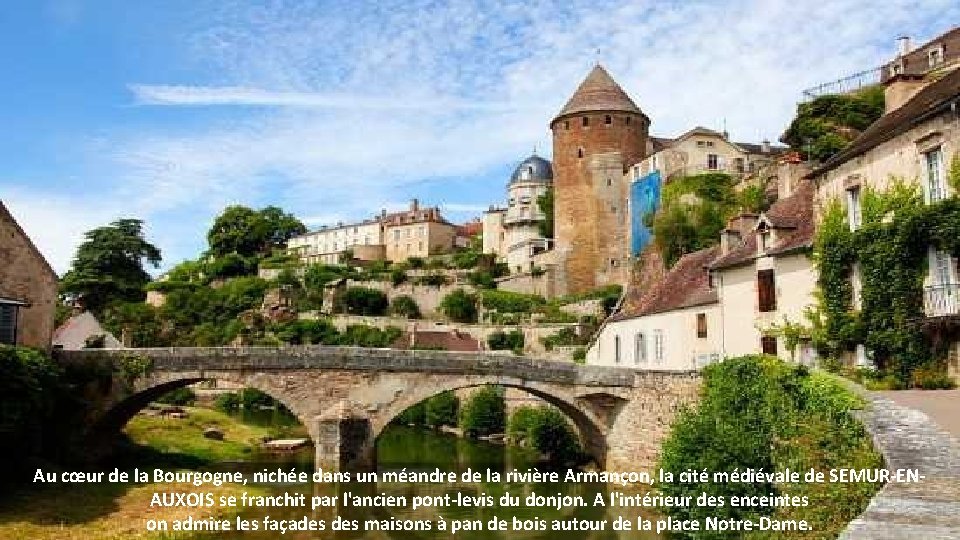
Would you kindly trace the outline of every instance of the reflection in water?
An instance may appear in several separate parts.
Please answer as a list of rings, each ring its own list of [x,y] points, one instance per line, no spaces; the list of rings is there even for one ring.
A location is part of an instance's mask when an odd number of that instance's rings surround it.
[[[508,531],[460,531],[455,536],[470,539],[553,539],[562,536],[572,539],[647,539],[660,537],[653,533],[613,531],[608,522],[604,531],[586,532],[556,532],[548,529],[554,519],[603,520],[613,521],[619,514],[636,524],[637,509],[618,509],[614,511],[592,506],[595,495],[601,492],[606,499],[607,486],[600,484],[424,484],[353,483],[340,485],[327,484],[272,486],[273,493],[303,493],[309,502],[313,496],[335,496],[341,500],[344,492],[356,496],[405,496],[410,502],[416,496],[442,496],[447,493],[455,501],[458,492],[470,497],[493,496],[496,506],[459,506],[418,508],[381,506],[372,509],[341,505],[316,509],[248,508],[240,515],[247,519],[261,519],[265,516],[280,520],[299,519],[305,515],[312,519],[332,521],[337,518],[359,521],[361,531],[289,532],[281,536],[276,532],[218,533],[200,538],[221,539],[303,539],[326,538],[361,539],[430,539],[451,537],[449,532],[410,532],[363,531],[363,523],[368,520],[435,520],[441,516],[446,520],[478,520],[484,525],[494,517],[508,520]],[[379,437],[377,449],[378,470],[440,470],[461,473],[468,469],[483,471],[488,468],[503,473],[514,468],[522,470],[535,465],[531,451],[465,439],[418,428],[391,426]],[[501,497],[508,493],[522,502],[529,494],[581,496],[591,506],[556,508],[499,507]],[[259,463],[244,468],[251,472],[265,468],[290,467],[312,471],[313,449],[309,448],[294,454],[279,456],[263,456]],[[527,531],[514,531],[510,525],[513,518],[525,522]]]

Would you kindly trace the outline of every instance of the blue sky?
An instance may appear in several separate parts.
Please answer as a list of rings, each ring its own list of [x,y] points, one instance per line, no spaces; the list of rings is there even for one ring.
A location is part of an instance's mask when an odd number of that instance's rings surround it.
[[[790,120],[801,89],[877,65],[891,57],[897,35],[908,34],[921,41],[943,32],[960,20],[960,4],[950,0],[911,1],[835,0],[828,4],[799,1],[669,2],[624,0],[489,2],[270,2],[10,0],[0,10],[0,196],[58,271],[65,271],[84,231],[122,216],[146,220],[149,238],[164,251],[164,268],[200,253],[212,218],[227,204],[280,205],[311,225],[370,216],[381,208],[399,208],[413,197],[442,206],[453,220],[465,220],[504,198],[503,187],[514,165],[537,145],[542,155],[550,154],[548,123],[598,57],[652,120],[652,133],[671,137],[695,125],[728,129],[736,140],[776,139]]]

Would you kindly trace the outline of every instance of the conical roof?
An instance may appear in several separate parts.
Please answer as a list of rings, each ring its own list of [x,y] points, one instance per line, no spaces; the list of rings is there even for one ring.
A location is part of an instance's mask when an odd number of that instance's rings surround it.
[[[601,65],[597,64],[590,72],[558,114],[557,118],[568,115],[591,111],[607,111],[630,112],[638,114],[643,114],[641,110]]]

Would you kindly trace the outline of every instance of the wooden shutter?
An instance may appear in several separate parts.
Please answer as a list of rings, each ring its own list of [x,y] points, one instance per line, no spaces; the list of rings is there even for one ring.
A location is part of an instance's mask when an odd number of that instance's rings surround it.
[[[700,313],[696,315],[697,329],[697,338],[707,338],[707,318],[705,313]]]
[[[16,340],[17,318],[18,310],[17,306],[12,304],[0,304],[0,344],[7,344],[16,345]]]
[[[759,312],[768,312],[776,310],[776,295],[774,270],[770,269],[766,270],[759,270],[757,273],[757,280],[759,307]]]
[[[777,356],[777,341],[776,337],[772,336],[761,336],[761,349],[763,354]]]

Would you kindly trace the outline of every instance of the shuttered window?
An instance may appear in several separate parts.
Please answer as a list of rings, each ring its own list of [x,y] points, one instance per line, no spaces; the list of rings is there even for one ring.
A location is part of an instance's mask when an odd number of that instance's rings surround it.
[[[11,304],[0,304],[0,344],[16,344],[17,328],[17,322],[18,306]]]
[[[758,303],[760,312],[767,312],[776,311],[776,295],[774,270],[769,269],[767,270],[759,270],[757,273]]]
[[[763,354],[777,356],[777,341],[776,337],[772,336],[762,336],[761,339],[761,349]]]
[[[705,313],[700,313],[696,315],[697,338],[706,338],[708,334],[707,333],[707,318]]]

